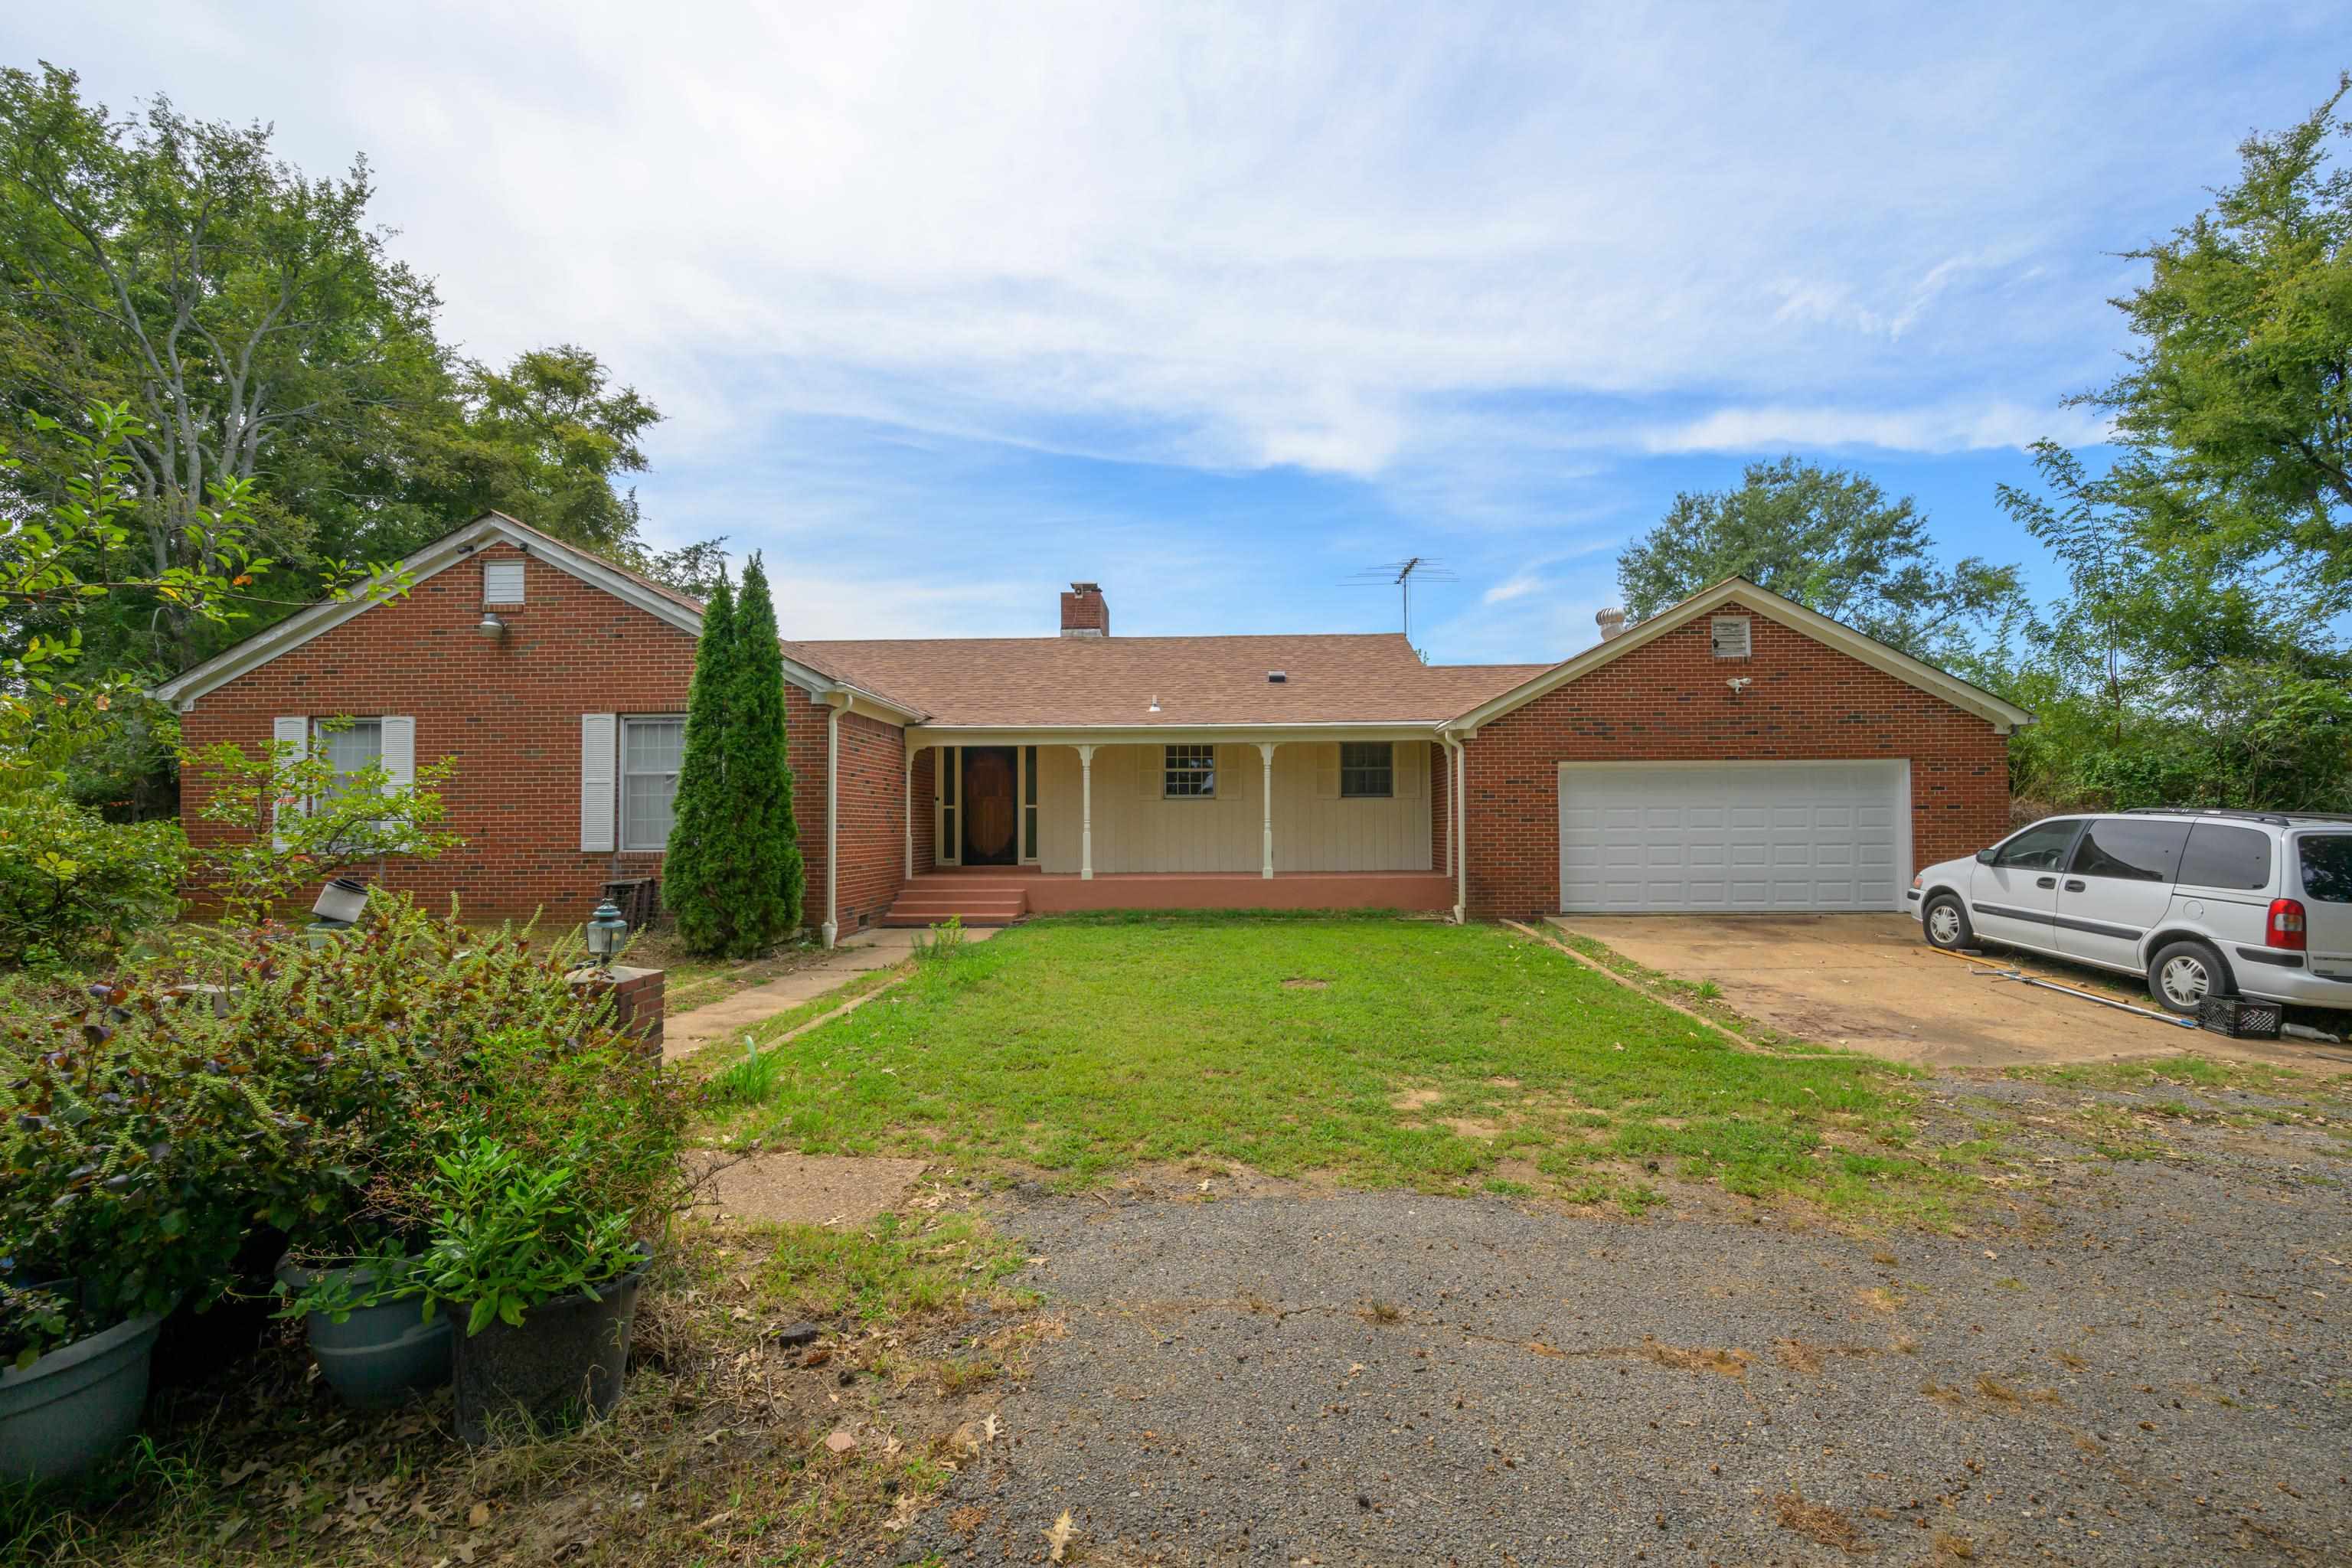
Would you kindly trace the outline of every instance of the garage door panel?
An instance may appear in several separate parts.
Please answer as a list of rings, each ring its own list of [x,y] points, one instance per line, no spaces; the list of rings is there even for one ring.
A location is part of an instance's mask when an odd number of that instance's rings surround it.
[[[1787,910],[1900,908],[1898,869],[1903,844],[1902,769],[1892,763],[1757,764],[1560,769],[1562,908],[1596,910]]]

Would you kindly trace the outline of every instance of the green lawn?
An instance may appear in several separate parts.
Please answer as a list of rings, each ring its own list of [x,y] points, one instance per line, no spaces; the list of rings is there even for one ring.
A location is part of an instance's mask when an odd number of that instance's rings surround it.
[[[813,1152],[916,1152],[971,1165],[1041,1168],[1065,1184],[1080,1185],[1136,1163],[1204,1158],[1237,1162],[1278,1177],[1323,1173],[1351,1184],[1537,1194],[1643,1208],[1662,1179],[1710,1182],[1746,1196],[1801,1198],[1850,1213],[1938,1219],[1966,1187],[1976,1147],[1931,1152],[1911,1148],[1916,1081],[1905,1068],[1852,1054],[1760,1055],[1591,973],[1559,952],[1495,928],[1377,919],[1179,916],[1040,921],[923,964],[898,991],[719,1076],[717,1089],[737,1106],[731,1130]]]

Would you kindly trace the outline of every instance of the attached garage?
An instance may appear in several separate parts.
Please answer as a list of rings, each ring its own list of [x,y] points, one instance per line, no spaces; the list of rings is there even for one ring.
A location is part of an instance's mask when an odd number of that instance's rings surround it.
[[[1560,909],[1572,912],[1769,911],[1898,910],[1910,867],[1908,763],[1896,759],[1843,762],[1681,763],[1559,763]]]

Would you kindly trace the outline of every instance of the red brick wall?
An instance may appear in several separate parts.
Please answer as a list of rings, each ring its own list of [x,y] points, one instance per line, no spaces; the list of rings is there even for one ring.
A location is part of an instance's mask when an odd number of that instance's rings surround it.
[[[839,929],[844,934],[871,923],[887,909],[903,882],[906,833],[904,733],[897,727],[861,714],[847,714],[840,721],[838,836],[841,869],[838,890]]]
[[[935,868],[936,815],[934,810],[935,792],[935,772],[939,752],[937,747],[925,747],[916,754],[912,764],[911,795],[913,816],[913,865],[918,875]]]
[[[437,901],[456,893],[468,912],[528,914],[540,906],[561,923],[584,919],[609,872],[610,856],[579,851],[581,713],[683,713],[695,649],[692,637],[556,568],[526,556],[526,603],[498,611],[510,629],[500,640],[479,637],[482,560],[517,558],[520,552],[504,543],[488,546],[420,584],[406,598],[379,605],[200,699],[182,721],[184,740],[194,747],[234,740],[252,750],[269,744],[275,715],[413,715],[416,763],[454,757],[457,773],[444,789],[450,827],[468,843],[432,862],[392,863],[389,882]],[[232,830],[198,820],[204,785],[192,776],[183,785],[183,820],[196,843],[218,842]],[[659,854],[627,854],[620,860],[625,876],[659,868]]]
[[[1475,917],[1523,917],[1558,909],[1559,886],[1558,763],[1562,761],[1644,761],[1911,759],[1913,868],[1972,852],[2007,831],[2009,798],[2005,738],[1989,722],[1769,619],[1751,616],[1752,657],[1745,661],[1718,660],[1710,654],[1708,617],[1700,617],[1484,727],[1466,748],[1469,909]],[[1735,674],[1754,681],[1736,699],[1724,682]]]
[[[189,745],[233,740],[251,749],[268,745],[276,715],[413,715],[418,765],[449,755],[458,769],[444,791],[450,827],[468,842],[433,862],[393,862],[388,881],[436,901],[455,893],[468,912],[527,915],[540,908],[566,924],[584,916],[610,872],[611,856],[580,851],[580,715],[583,712],[683,713],[692,668],[693,637],[550,564],[526,557],[526,603],[499,612],[510,629],[500,640],[479,637],[481,561],[520,554],[501,542],[421,583],[409,597],[375,607],[202,698],[182,721]],[[845,718],[844,906],[862,914],[897,890],[903,855],[897,812],[899,731],[868,718]],[[787,686],[788,754],[795,777],[794,807],[808,878],[803,918],[813,926],[824,919],[826,710],[796,687]],[[231,830],[197,820],[204,789],[194,777],[183,783],[183,819],[195,842],[217,842]],[[623,853],[623,875],[659,871],[661,854]]]

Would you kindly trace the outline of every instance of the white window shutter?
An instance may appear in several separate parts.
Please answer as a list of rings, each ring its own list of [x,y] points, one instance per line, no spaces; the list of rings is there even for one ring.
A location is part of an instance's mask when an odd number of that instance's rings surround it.
[[[1391,748],[1393,791],[1401,798],[1420,799],[1424,792],[1429,748],[1423,742],[1397,742]]]
[[[1336,799],[1339,793],[1339,744],[1334,742],[1315,744],[1315,792],[1318,798]]]
[[[1215,797],[1222,801],[1239,802],[1256,795],[1256,781],[1248,775],[1248,766],[1257,761],[1255,747],[1234,744],[1217,746],[1214,751],[1217,771]]]
[[[310,738],[309,720],[304,716],[279,716],[273,719],[273,755],[278,746],[293,747],[292,760],[299,762],[307,756]],[[300,801],[280,799],[273,814],[273,825],[283,817],[300,814]],[[285,848],[286,839],[281,832],[273,834],[273,843],[277,847]]]
[[[415,719],[411,716],[388,716],[380,718],[381,750],[380,760],[388,775],[388,787],[397,790],[413,788],[415,777]]]
[[[1136,785],[1139,797],[1145,800],[1157,800],[1164,797],[1165,783],[1166,748],[1160,745],[1137,747],[1138,771]]]
[[[583,852],[611,852],[615,845],[614,826],[616,780],[617,715],[611,713],[583,713],[582,720],[581,781],[581,847]]]

